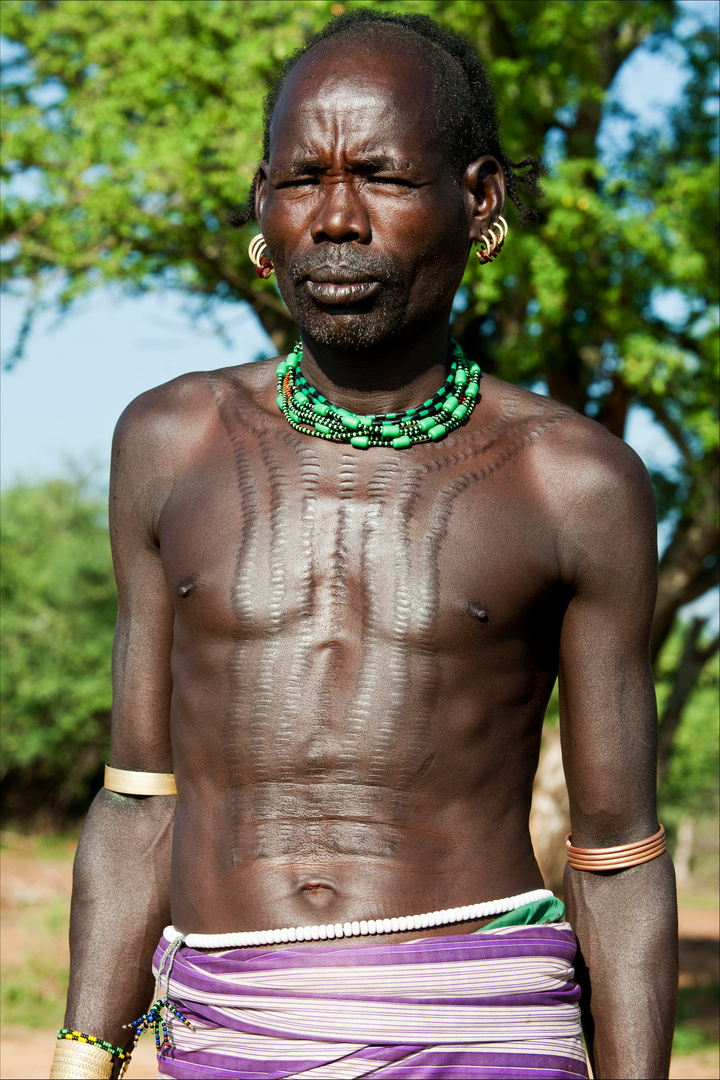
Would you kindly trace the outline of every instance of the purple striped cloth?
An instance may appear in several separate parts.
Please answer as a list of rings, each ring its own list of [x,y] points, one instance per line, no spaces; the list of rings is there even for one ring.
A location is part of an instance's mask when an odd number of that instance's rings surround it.
[[[475,1078],[587,1078],[586,1059],[580,1032],[579,989],[574,980],[575,937],[567,922],[548,925],[514,926],[398,944],[361,939],[318,947],[248,948],[208,952],[182,946],[174,956],[168,984],[169,998],[196,1028],[193,1033],[167,1012],[170,1044],[159,1056],[159,1077],[177,1080],[291,1080],[354,1080],[363,1076],[387,1080],[471,1080]],[[155,973],[169,943],[162,937],[154,961]]]

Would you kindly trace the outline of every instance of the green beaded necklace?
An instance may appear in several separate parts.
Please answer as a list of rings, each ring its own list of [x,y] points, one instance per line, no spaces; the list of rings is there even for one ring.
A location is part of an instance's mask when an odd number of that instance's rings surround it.
[[[451,360],[447,378],[442,388],[420,406],[396,413],[359,415],[333,405],[303,377],[300,371],[303,344],[299,341],[293,352],[277,366],[278,389],[277,404],[289,424],[299,432],[328,440],[348,443],[359,449],[381,446],[403,449],[422,442],[438,440],[462,424],[472,412],[479,390],[480,366],[468,361],[457,343],[450,338]]]

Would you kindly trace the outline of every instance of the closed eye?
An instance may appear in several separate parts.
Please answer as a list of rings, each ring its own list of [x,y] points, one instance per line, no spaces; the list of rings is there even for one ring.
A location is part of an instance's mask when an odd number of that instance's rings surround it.
[[[415,188],[421,185],[401,176],[388,176],[370,172],[359,175],[362,183],[371,183],[389,186],[396,186],[408,188]],[[303,176],[298,176],[274,182],[273,186],[277,189],[297,188],[318,185],[322,180],[322,175],[310,174]]]
[[[295,178],[291,180],[276,182],[274,186],[278,189],[297,187],[319,184],[320,178],[316,176],[309,176],[307,177]]]
[[[418,186],[406,179],[399,177],[390,177],[374,175],[364,178],[375,183],[413,188]]]
[[[412,188],[418,186],[405,178],[395,177],[385,177],[373,175],[363,177],[363,181],[386,185],[391,185]],[[295,188],[310,185],[315,185],[320,183],[320,177],[312,176],[299,178],[278,182],[274,185],[276,189],[291,188]]]

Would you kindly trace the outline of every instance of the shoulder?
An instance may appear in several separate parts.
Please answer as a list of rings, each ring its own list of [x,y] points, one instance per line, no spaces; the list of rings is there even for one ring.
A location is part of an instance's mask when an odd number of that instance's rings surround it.
[[[619,514],[625,515],[632,509],[649,513],[654,522],[655,506],[652,485],[647,469],[639,456],[626,442],[611,433],[601,424],[566,407],[561,418],[547,433],[547,437],[538,441],[534,456],[534,465],[543,488],[563,516],[570,520],[600,510],[609,519]]]
[[[176,456],[179,450],[189,450],[206,436],[210,427],[217,423],[218,409],[224,400],[234,399],[262,408],[269,391],[273,400],[275,396],[274,374],[279,358],[207,371],[187,373],[142,393],[127,405],[117,422],[113,443],[113,457],[134,450],[144,454],[150,451],[161,458],[167,455]]]
[[[485,378],[493,426],[506,425],[524,434],[524,441],[532,452],[524,457],[540,491],[545,491],[563,511],[581,500],[603,499],[610,495],[649,498],[652,502],[652,487],[646,468],[637,453],[626,443],[597,422],[554,400],[494,378]]]
[[[639,560],[650,565],[656,560],[656,514],[652,483],[642,460],[626,442],[607,431],[601,424],[553,400],[494,379],[488,381],[488,392],[495,425],[507,425],[517,431],[514,441],[525,448],[517,460],[525,492],[539,517],[553,534],[557,557],[565,579],[574,579],[583,566],[606,559],[616,567],[621,560]]]

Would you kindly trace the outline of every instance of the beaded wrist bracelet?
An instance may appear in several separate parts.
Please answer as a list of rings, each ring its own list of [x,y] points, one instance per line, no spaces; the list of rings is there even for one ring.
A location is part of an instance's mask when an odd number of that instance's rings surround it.
[[[50,1072],[50,1080],[85,1080],[85,1078],[102,1078],[110,1080],[119,1064],[118,1078],[123,1077],[131,1058],[131,1053],[120,1048],[106,1040],[91,1036],[77,1030],[61,1029],[58,1033],[55,1052]]]
[[[76,1030],[66,1029],[60,1029],[57,1036],[58,1040],[69,1040],[92,1045],[104,1050],[119,1060],[123,1061],[131,1058],[131,1053],[122,1049],[107,1041],[81,1032]]]

